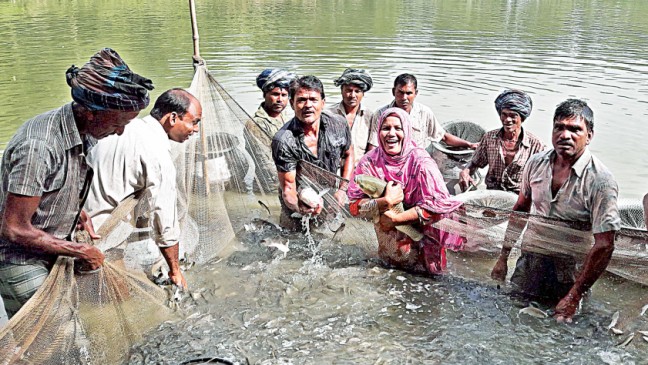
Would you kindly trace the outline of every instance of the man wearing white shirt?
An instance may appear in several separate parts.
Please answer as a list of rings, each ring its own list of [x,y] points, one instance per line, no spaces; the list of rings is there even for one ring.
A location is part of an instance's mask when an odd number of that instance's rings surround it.
[[[370,125],[369,145],[367,149],[367,152],[378,146],[378,133],[376,125],[379,117],[385,110],[391,107],[397,107],[403,109],[410,115],[412,130],[412,138],[417,146],[425,149],[433,142],[444,141],[448,146],[476,149],[479,144],[470,142],[446,132],[437,119],[430,108],[415,101],[416,96],[418,95],[417,80],[415,76],[410,74],[401,74],[395,79],[392,91],[394,99],[391,103],[379,109],[375,112]]]
[[[149,116],[133,120],[119,138],[104,138],[88,153],[88,160],[96,172],[85,207],[96,228],[100,227],[119,203],[133,193],[149,189],[151,194],[150,203],[150,218],[154,239],[169,267],[169,277],[175,284],[186,288],[187,284],[178,266],[179,240],[180,236],[176,203],[176,170],[170,154],[170,140],[181,143],[197,132],[202,113],[202,108],[199,101],[187,91],[178,88],[165,91],[157,100]]]

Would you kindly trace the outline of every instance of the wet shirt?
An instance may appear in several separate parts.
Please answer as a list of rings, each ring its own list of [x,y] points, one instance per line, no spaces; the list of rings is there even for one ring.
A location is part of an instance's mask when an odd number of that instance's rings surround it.
[[[176,169],[170,154],[171,142],[159,121],[149,115],[141,119],[134,119],[126,127],[122,136],[113,135],[100,140],[88,154],[88,161],[96,172],[85,206],[86,211],[91,218],[95,229],[102,225],[121,201],[136,192],[149,189],[151,193],[149,202],[151,223],[154,239],[159,247],[168,247],[178,244],[179,236],[176,190]]]
[[[370,122],[374,114],[371,110],[365,108],[362,103],[355,117],[350,131],[351,133],[352,143],[354,147],[354,160],[356,164],[365,153],[369,137]],[[346,119],[346,112],[343,103],[340,102],[335,104],[330,108],[330,112],[341,116]]]
[[[616,181],[610,171],[587,149],[572,167],[569,177],[558,191],[555,197],[552,197],[551,187],[553,164],[556,154],[554,149],[536,154],[530,158],[524,170],[520,193],[527,197],[532,199],[532,206],[531,213],[547,217],[568,221],[586,222],[593,234],[611,231],[616,231],[620,229],[620,218],[617,206],[618,189]]]
[[[293,118],[276,133],[272,142],[272,153],[276,168],[280,172],[297,171],[298,160],[305,160],[335,174],[340,167],[343,156],[351,145],[351,135],[348,124],[344,118],[323,112],[320,118],[320,126],[318,138],[318,156],[313,155],[304,142],[304,134],[301,122],[297,118]]]
[[[438,142],[442,140],[446,132],[437,119],[430,108],[420,103],[414,102],[410,114],[409,112],[412,128],[412,138],[418,147],[427,148],[431,142]],[[384,106],[375,112],[370,124],[369,143],[377,147],[378,145],[378,136],[377,125],[378,119],[383,112],[389,108],[395,107],[395,100],[389,104]]]
[[[270,146],[273,138],[276,133],[285,123],[288,119],[287,114],[285,109],[276,119],[269,116],[263,107],[263,102],[257,110],[252,120],[248,120],[246,127],[263,145]]]
[[[31,220],[33,226],[60,239],[66,239],[75,226],[76,220],[83,204],[92,175],[92,170],[86,162],[84,150],[92,146],[96,141],[91,137],[85,138],[81,136],[75,123],[71,102],[60,108],[38,115],[21,126],[9,143],[2,158],[0,194],[0,207],[4,208],[8,193],[32,197],[40,197],[40,203]],[[57,256],[24,250],[22,246],[0,238],[0,262],[4,261],[15,264],[26,264],[40,261],[53,262]]]
[[[485,178],[487,189],[509,191],[519,193],[522,176],[527,160],[534,154],[544,150],[545,146],[537,137],[522,128],[520,135],[520,139],[519,148],[511,163],[506,167],[501,141],[503,137],[503,129],[492,130],[486,133],[482,138],[479,146],[475,151],[471,160],[466,166],[466,168],[474,169],[488,167],[488,172]]]

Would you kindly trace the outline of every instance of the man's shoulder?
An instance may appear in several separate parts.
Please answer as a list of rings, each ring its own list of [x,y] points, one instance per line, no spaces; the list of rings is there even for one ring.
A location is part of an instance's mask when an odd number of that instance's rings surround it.
[[[535,154],[531,155],[527,162],[527,165],[535,165],[536,167],[544,163],[549,163],[551,160],[551,154],[552,154],[554,150],[552,148],[551,150],[547,150],[539,152]]]
[[[599,159],[593,155],[590,163],[590,170],[593,175],[593,179],[595,183],[604,186],[612,186],[616,187],[617,183],[615,178],[610,169]]]
[[[342,125],[346,125],[347,123],[346,118],[338,114],[337,114],[330,110],[324,110],[321,115],[321,118],[327,122],[325,123],[328,123],[337,126]]]
[[[282,144],[290,142],[295,140],[294,131],[293,133],[295,117],[286,122],[275,134],[272,139],[272,143]]]

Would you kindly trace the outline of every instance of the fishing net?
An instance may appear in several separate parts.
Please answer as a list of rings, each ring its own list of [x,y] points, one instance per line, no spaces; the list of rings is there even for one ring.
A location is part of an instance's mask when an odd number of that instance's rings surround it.
[[[458,198],[464,197],[465,204],[462,209],[457,210],[452,218],[442,220],[434,224],[437,228],[466,237],[469,244],[465,249],[498,252],[503,245],[552,257],[572,258],[577,262],[582,262],[594,243],[594,238],[587,225],[580,222],[570,222],[517,212],[512,212],[510,208],[515,202],[514,195],[496,191],[488,191],[459,194]],[[607,270],[629,280],[648,285],[648,251],[646,247],[648,240],[648,234],[644,229],[636,228],[639,216],[643,217],[643,212],[639,213],[636,202],[625,202],[620,205],[623,227],[617,234],[613,256]],[[523,233],[525,239],[519,244]],[[634,221],[627,219],[634,216]],[[633,224],[634,228],[626,228]]]
[[[122,257],[115,253],[110,253],[100,270],[90,273],[75,273],[74,259],[60,256],[42,286],[0,332],[0,364],[82,364],[119,363],[125,360],[130,348],[144,334],[172,315],[171,310],[166,306],[167,294],[147,278],[143,273],[124,269]],[[111,231],[124,220],[137,201],[131,197],[120,205],[98,233],[111,238]]]
[[[428,151],[437,164],[445,181],[449,192],[453,195],[461,191],[458,186],[459,178],[459,173],[463,170],[474,154],[474,150],[449,146],[442,141],[438,142],[434,142],[429,146]],[[452,121],[443,124],[445,131],[451,134],[473,143],[479,142],[485,133],[485,131],[482,127],[475,123],[467,121]],[[480,171],[475,171],[472,177],[477,186],[482,182],[482,175]]]
[[[270,146],[263,145],[255,136],[260,131],[245,111],[210,74],[204,64],[198,64],[189,90],[201,102],[203,110],[199,133],[186,142],[174,146],[174,157],[177,170],[178,210],[180,216],[190,218],[192,226],[198,233],[197,244],[193,253],[193,258],[197,263],[206,262],[220,254],[230,243],[236,232],[252,219],[261,217],[268,218],[279,213],[277,198],[277,176],[271,156]]]

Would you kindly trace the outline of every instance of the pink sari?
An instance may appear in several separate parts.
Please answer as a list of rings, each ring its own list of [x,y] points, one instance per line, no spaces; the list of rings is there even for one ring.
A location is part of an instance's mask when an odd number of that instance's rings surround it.
[[[400,108],[390,108],[381,114],[377,124],[378,132],[387,117],[392,115],[399,118],[403,127],[404,139],[400,155],[390,155],[385,152],[382,140],[378,138],[380,146],[363,156],[357,165],[351,180],[347,193],[352,205],[352,214],[358,214],[357,203],[362,199],[368,198],[354,181],[355,175],[365,174],[380,178],[385,181],[398,182],[403,189],[404,195],[403,205],[406,210],[416,206],[424,210],[430,218],[423,226],[416,223],[415,227],[421,230],[424,236],[421,241],[415,242],[406,235],[394,228],[385,233],[377,223],[375,229],[378,239],[380,256],[391,264],[418,271],[433,273],[439,273],[446,269],[445,249],[460,250],[465,240],[461,237],[433,228],[431,224],[447,217],[462,204],[450,197],[441,174],[435,162],[424,149],[418,147],[411,139],[411,125],[408,114]]]

